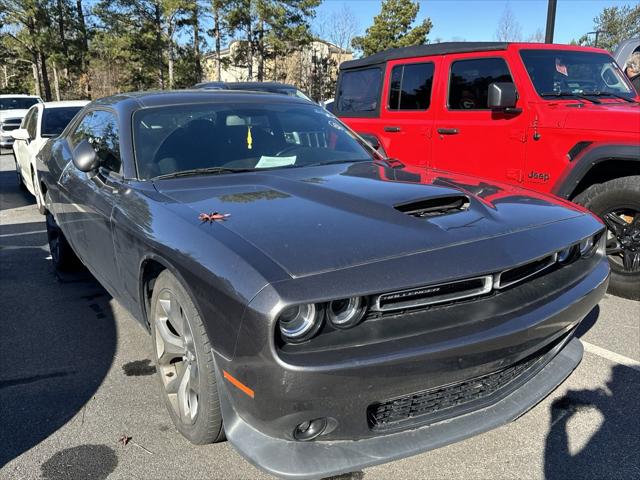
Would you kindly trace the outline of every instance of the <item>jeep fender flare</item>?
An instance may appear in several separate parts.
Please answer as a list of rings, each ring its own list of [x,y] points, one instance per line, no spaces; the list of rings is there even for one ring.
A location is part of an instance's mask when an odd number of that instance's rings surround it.
[[[572,194],[581,181],[594,166],[601,163],[612,160],[618,160],[637,162],[640,164],[640,145],[635,145],[623,144],[621,145],[600,145],[585,149],[571,161],[567,169],[560,177],[553,187],[551,192],[556,195],[563,198],[570,198]]]

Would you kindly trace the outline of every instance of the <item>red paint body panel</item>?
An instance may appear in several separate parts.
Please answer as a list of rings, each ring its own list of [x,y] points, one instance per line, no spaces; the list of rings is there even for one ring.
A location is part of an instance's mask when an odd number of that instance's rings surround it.
[[[640,104],[609,97],[600,97],[600,104],[578,99],[550,99],[540,97],[533,86],[519,52],[526,49],[573,50],[598,53],[608,53],[600,49],[562,45],[528,44],[509,44],[504,50],[484,51],[387,60],[378,115],[365,118],[344,117],[343,121],[356,131],[376,135],[389,158],[397,158],[407,165],[459,172],[519,185],[543,192],[557,191],[558,186],[577,162],[569,160],[568,152],[579,142],[591,142],[582,154],[600,145],[640,145]],[[521,112],[507,114],[489,110],[451,110],[447,104],[450,65],[459,59],[501,58],[506,61],[518,93],[517,106]],[[392,68],[396,65],[435,62],[435,71],[429,109],[421,111],[389,111],[387,103]],[[439,134],[438,129],[456,129],[456,134]],[[398,127],[400,131],[385,131],[385,127]]]

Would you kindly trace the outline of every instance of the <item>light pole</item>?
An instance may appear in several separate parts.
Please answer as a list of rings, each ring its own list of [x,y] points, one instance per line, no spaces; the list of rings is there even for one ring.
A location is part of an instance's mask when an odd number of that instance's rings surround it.
[[[545,43],[553,43],[555,23],[556,14],[557,0],[548,0],[547,20],[546,24]]]

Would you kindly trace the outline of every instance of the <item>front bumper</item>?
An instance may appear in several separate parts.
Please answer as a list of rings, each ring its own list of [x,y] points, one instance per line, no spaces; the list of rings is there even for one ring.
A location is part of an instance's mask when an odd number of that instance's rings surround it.
[[[564,380],[579,363],[582,351],[580,343],[571,336],[578,324],[595,307],[606,291],[610,271],[605,257],[600,256],[570,265],[549,276],[543,276],[495,296],[432,310],[411,318],[377,320],[363,326],[363,338],[371,328],[384,340],[402,323],[413,322],[424,327],[420,332],[383,341],[327,351],[276,353],[261,340],[268,336],[266,323],[257,309],[245,314],[234,357],[230,360],[216,354],[216,365],[220,369],[218,387],[227,437],[243,456],[268,472],[286,478],[319,478],[355,470],[436,448],[482,432],[511,421],[534,406]],[[378,402],[472,379],[500,371],[544,350],[542,360],[517,387],[472,410],[451,409],[448,416],[428,423],[403,424],[401,429],[375,431],[367,419],[368,407]],[[292,430],[302,421],[325,417],[330,419],[331,429],[313,442],[303,443],[292,440]],[[223,379],[223,369],[256,391],[251,397]]]
[[[349,472],[432,450],[490,430],[514,420],[526,412],[543,399],[568,377],[580,362],[583,352],[582,343],[574,337],[539,373],[512,394],[486,408],[442,422],[412,430],[355,441],[313,442],[300,442],[283,440],[265,435],[241,419],[233,407],[225,387],[219,389],[226,436],[236,449],[250,462],[271,474],[285,479],[317,479]]]

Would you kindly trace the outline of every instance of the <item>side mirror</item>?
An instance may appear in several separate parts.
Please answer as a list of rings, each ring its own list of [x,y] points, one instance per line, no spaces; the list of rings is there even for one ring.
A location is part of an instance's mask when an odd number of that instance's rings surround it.
[[[30,136],[27,130],[28,129],[21,128],[11,131],[11,136],[16,140],[23,140],[27,141],[31,140]]]
[[[80,171],[87,172],[91,172],[97,170],[100,165],[100,160],[93,146],[85,139],[80,142],[74,149],[72,155],[73,163]]]
[[[502,110],[515,112],[516,102],[517,104],[518,95],[514,84],[510,82],[497,82],[489,84],[488,93],[488,98],[487,102],[490,109],[497,110]]]

